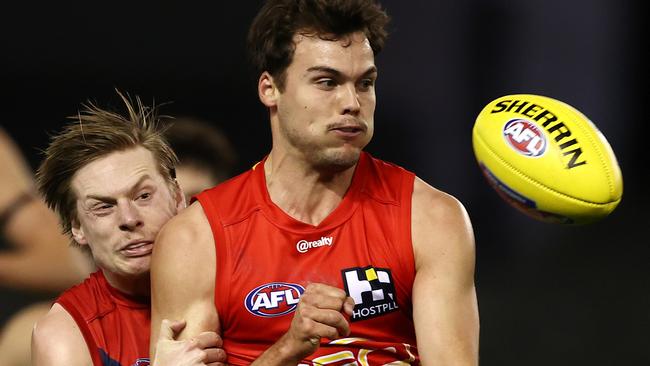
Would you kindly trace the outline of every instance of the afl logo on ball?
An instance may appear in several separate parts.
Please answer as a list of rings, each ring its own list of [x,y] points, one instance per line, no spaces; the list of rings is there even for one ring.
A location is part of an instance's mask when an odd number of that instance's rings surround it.
[[[296,309],[300,297],[305,290],[301,285],[281,282],[274,282],[259,286],[249,292],[245,299],[245,306],[249,312],[256,316],[265,317],[276,317],[291,313]]]
[[[524,156],[533,157],[538,157],[543,155],[546,151],[547,141],[542,130],[533,123],[524,119],[512,119],[505,124],[503,130],[503,135],[508,144],[516,151]]]

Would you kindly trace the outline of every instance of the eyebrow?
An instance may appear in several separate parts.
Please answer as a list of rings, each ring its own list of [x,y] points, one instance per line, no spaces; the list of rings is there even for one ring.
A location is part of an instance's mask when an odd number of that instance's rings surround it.
[[[322,72],[331,74],[337,77],[342,77],[343,73],[333,68],[325,66],[314,66],[307,69],[307,73],[314,72]],[[369,67],[362,75],[363,76],[368,76],[368,75],[377,73],[377,67],[373,65],[373,66]]]
[[[92,199],[104,202],[113,203],[117,201],[112,197],[99,195],[90,194],[92,195],[86,195],[85,200]],[[138,190],[135,188],[139,188],[145,180],[152,178],[147,174],[146,174],[142,176],[141,176],[135,184],[131,187],[129,191],[132,192]]]

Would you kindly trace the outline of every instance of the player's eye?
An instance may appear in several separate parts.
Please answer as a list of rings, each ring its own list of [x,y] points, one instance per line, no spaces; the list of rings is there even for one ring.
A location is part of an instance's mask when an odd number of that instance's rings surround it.
[[[92,212],[97,215],[104,215],[109,214],[112,210],[114,206],[114,205],[107,203],[98,203],[91,208]]]
[[[330,89],[334,88],[337,84],[335,80],[330,78],[321,78],[316,81],[316,84],[320,87],[326,89]]]
[[[375,85],[375,81],[374,79],[366,78],[368,79],[364,79],[359,83],[359,87],[360,89],[365,91],[370,89],[371,88]]]

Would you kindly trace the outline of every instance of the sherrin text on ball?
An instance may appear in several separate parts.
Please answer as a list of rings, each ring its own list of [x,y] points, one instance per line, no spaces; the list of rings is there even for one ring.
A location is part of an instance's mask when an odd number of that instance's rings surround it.
[[[479,166],[491,186],[511,205],[532,217],[547,222],[571,224],[583,224],[600,220],[612,212],[620,202],[623,190],[622,175],[614,153],[605,137],[587,117],[566,103],[547,97],[537,95],[521,94],[503,96],[487,104],[479,114],[473,129],[473,147]]]

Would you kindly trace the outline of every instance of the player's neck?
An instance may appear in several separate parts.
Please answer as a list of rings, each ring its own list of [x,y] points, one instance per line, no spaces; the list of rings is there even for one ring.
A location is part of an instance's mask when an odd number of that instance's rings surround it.
[[[126,277],[117,275],[108,271],[103,271],[105,277],[108,283],[114,288],[127,295],[138,297],[150,297],[150,277],[148,273],[137,276],[130,276]]]
[[[355,166],[339,172],[324,172],[316,170],[307,164],[285,154],[276,154],[272,151],[265,163],[264,168],[266,180],[266,184],[271,200],[287,214],[297,220],[313,225],[317,225],[325,219],[341,202],[351,183],[354,172]]]

